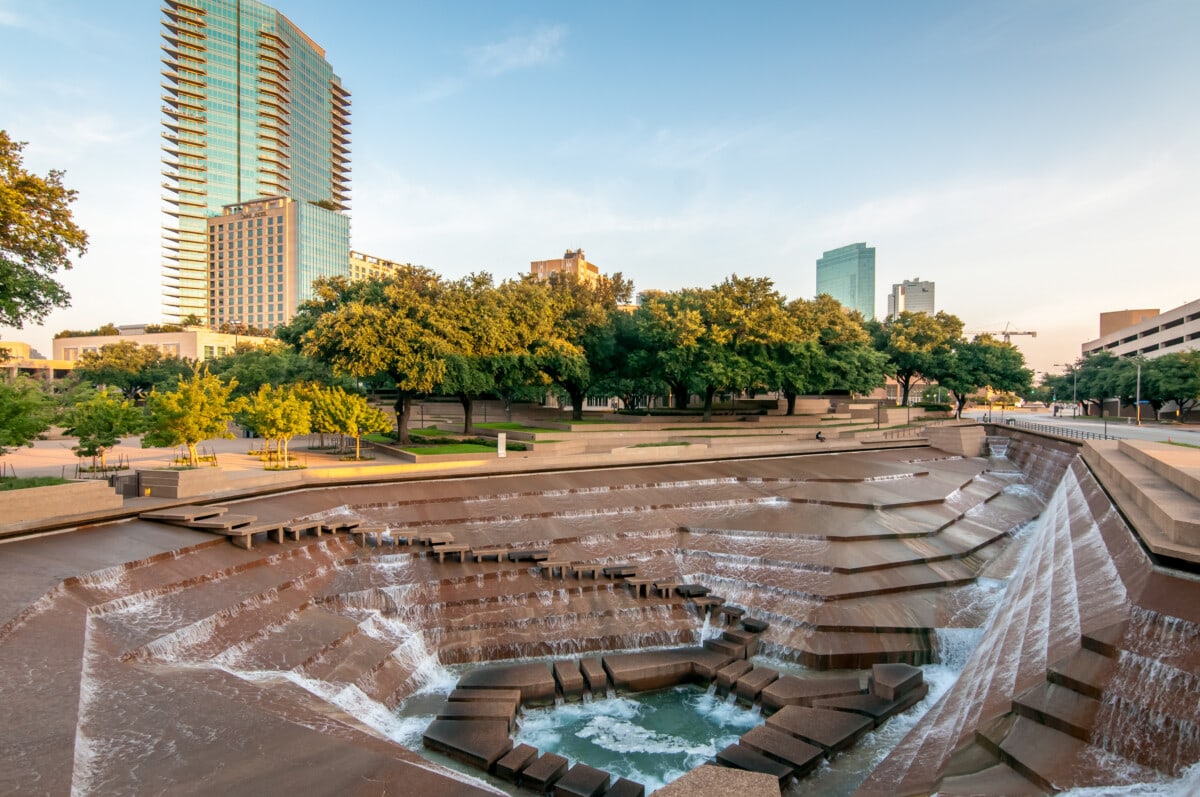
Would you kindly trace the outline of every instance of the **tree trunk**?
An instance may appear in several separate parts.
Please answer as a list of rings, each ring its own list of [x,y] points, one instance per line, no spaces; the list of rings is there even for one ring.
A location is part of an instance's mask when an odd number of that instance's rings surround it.
[[[908,403],[910,391],[913,375],[911,374],[904,376],[897,374],[897,382],[902,391],[901,400],[901,405],[907,405]]]
[[[786,402],[786,416],[794,416],[795,412],[795,406],[797,395],[795,392],[789,391],[784,391]]]
[[[707,422],[711,421],[715,388],[714,386],[706,386],[705,390],[704,399],[703,421]]]
[[[511,422],[512,420],[512,396],[507,394],[501,396],[504,407],[506,421]]]
[[[688,401],[690,392],[686,384],[674,384],[671,388],[675,409],[684,410],[688,407]]]
[[[574,388],[570,388],[568,393],[572,403],[572,420],[580,422],[583,418],[583,404],[586,398],[582,389]]]
[[[99,449],[100,457],[100,464],[101,472],[106,472],[106,449],[102,447]]]
[[[408,425],[410,420],[412,395],[406,392],[398,391],[398,396],[394,406],[397,420],[397,442],[402,445],[410,443],[408,429]]]
[[[968,398],[966,394],[960,394],[952,392],[956,402],[956,407],[955,418],[961,420],[962,412]]]
[[[459,394],[459,399],[462,406],[464,415],[463,434],[470,434],[472,429],[472,420],[473,400],[468,394]]]
[[[192,467],[199,467],[198,454],[195,442],[187,442],[186,444],[189,460],[189,465]]]

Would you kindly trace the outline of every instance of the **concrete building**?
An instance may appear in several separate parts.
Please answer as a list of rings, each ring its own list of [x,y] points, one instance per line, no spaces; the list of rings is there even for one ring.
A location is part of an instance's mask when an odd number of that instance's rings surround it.
[[[350,280],[359,280],[375,278],[384,278],[392,275],[402,264],[351,250],[350,255]]]
[[[225,206],[223,214],[207,218],[209,292],[208,323],[215,327],[225,324],[243,324],[269,330],[291,319],[300,303],[312,298],[312,282],[320,277],[347,276],[351,273],[348,243],[349,219],[345,214],[285,197],[268,197]]]
[[[17,341],[0,340],[0,377],[14,378],[19,375],[23,375],[41,379],[51,380],[64,377],[74,368],[75,363],[57,359],[46,359],[37,354],[29,344]]]
[[[210,331],[202,327],[187,327],[173,331],[147,331],[148,325],[118,326],[119,335],[101,335],[58,337],[53,340],[53,360],[74,364],[85,352],[99,352],[102,346],[127,341],[140,345],[156,347],[163,355],[198,361],[205,361],[226,355],[242,344],[263,345],[273,338]]]
[[[587,261],[585,254],[581,248],[576,250],[567,250],[562,258],[531,262],[530,273],[536,276],[541,280],[548,280],[551,274],[558,273],[570,274],[576,277],[579,281],[590,285],[595,284],[599,277],[600,273],[598,266]]]
[[[923,281],[918,277],[911,280],[907,280],[893,285],[888,297],[886,318],[890,319],[904,312],[923,312],[931,315],[935,315],[935,284],[931,281]]]
[[[212,274],[208,254],[208,217],[223,214],[225,207],[265,197],[287,197],[301,204],[339,214],[347,210],[349,195],[349,95],[325,58],[324,50],[275,9],[254,0],[165,0],[163,8],[163,184],[166,219],[164,226],[164,309],[166,317],[178,320],[192,316],[216,324]],[[331,223],[313,226],[325,231],[336,226]],[[348,234],[342,248],[349,251]]]
[[[824,252],[822,257],[816,261],[816,293],[829,295],[848,308],[858,310],[867,321],[875,318],[875,247],[867,247],[864,243],[857,243]]]
[[[1130,310],[1101,314],[1101,336],[1094,340],[1083,343],[1081,349],[1084,356],[1104,350],[1118,357],[1142,356],[1152,358],[1166,354],[1200,348],[1200,298],[1184,305],[1146,318],[1141,315],[1154,311],[1142,310]],[[1105,315],[1116,319],[1141,317],[1134,323],[1114,329],[1112,319],[1106,324]]]
[[[1159,308],[1148,309],[1126,310],[1106,312],[1100,314],[1100,337],[1104,337],[1141,323],[1160,314]]]

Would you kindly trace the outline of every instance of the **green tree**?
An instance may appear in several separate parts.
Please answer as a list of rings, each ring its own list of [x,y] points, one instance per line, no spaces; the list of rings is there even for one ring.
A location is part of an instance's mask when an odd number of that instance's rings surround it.
[[[446,286],[434,272],[418,266],[403,266],[386,279],[351,282],[343,278],[319,280],[314,284],[315,298],[302,306],[291,328],[281,335],[285,340],[299,336],[304,354],[330,364],[335,372],[361,378],[386,377],[396,388],[397,439],[407,444],[412,402],[416,396],[434,391],[445,378],[447,356],[465,351],[461,328],[444,310],[442,302]]]
[[[487,273],[472,275],[447,285],[442,305],[447,318],[458,325],[459,350],[448,353],[445,359],[446,368],[440,389],[444,393],[458,397],[464,413],[463,434],[471,433],[473,403],[476,398],[494,391],[496,383],[492,359],[500,355],[518,353],[518,342],[508,314]]]
[[[190,465],[197,468],[199,461],[196,446],[203,440],[217,438],[233,438],[227,427],[233,418],[245,405],[245,398],[234,398],[235,380],[227,384],[200,366],[194,366],[190,378],[178,377],[177,389],[173,391],[154,390],[148,397],[149,429],[142,439],[143,447],[186,445]]]
[[[249,427],[270,443],[274,441],[276,454],[286,470],[290,465],[289,446],[291,439],[299,435],[308,434],[311,429],[311,418],[310,405],[298,391],[289,386],[274,387],[264,384],[246,401],[242,416]],[[270,447],[268,443],[268,456],[270,456]]]
[[[960,341],[948,352],[942,353],[926,373],[953,394],[956,403],[955,415],[960,418],[968,397],[987,386],[1000,393],[1025,393],[1030,387],[1032,372],[1024,367],[1024,358],[1018,349],[1009,343],[999,342],[989,335],[980,335],[969,341]]]
[[[320,421],[330,432],[354,438],[355,444],[355,459],[361,459],[361,437],[366,434],[386,432],[391,428],[391,421],[387,414],[370,404],[364,396],[348,393],[339,387],[327,387],[317,389],[318,396],[314,404],[314,418],[320,417]]]
[[[802,392],[819,394],[835,390],[851,393],[866,393],[883,383],[886,357],[872,348],[861,314],[856,311],[846,312],[841,304],[827,295],[821,295],[811,301],[800,299],[789,302],[786,308],[801,337],[783,341],[776,356],[776,383],[785,395],[788,416],[794,414],[795,400]]]
[[[144,428],[145,414],[128,399],[121,397],[118,391],[101,390],[93,392],[67,409],[62,420],[67,435],[78,438],[79,444],[73,448],[79,456],[99,457],[101,469],[106,468],[106,452],[116,445],[122,437],[138,433]]]
[[[1166,402],[1173,402],[1176,407],[1176,418],[1183,421],[1191,411],[1200,404],[1200,350],[1191,350],[1184,352],[1167,354],[1149,361],[1150,381],[1157,396]]]
[[[1075,363],[1075,391],[1086,415],[1092,415],[1095,408],[1095,414],[1102,415],[1104,402],[1118,395],[1114,379],[1118,358],[1109,352],[1099,351],[1085,356]]]
[[[695,383],[695,374],[703,354],[701,339],[707,330],[702,313],[707,304],[707,290],[686,288],[670,292],[655,291],[645,293],[642,304],[635,310],[634,319],[643,349],[639,358],[645,370],[665,384],[672,398],[672,407],[682,410],[687,408],[691,393],[700,388]]]
[[[327,364],[305,356],[291,346],[279,341],[269,341],[264,346],[240,345],[232,352],[209,362],[209,370],[226,381],[235,380],[238,385],[234,395],[251,396],[262,386],[314,382],[324,384],[332,384],[339,381]]]
[[[903,312],[881,324],[875,323],[871,325],[875,348],[887,356],[889,363],[888,369],[901,388],[901,404],[908,405],[911,388],[917,378],[923,376],[929,377],[940,359],[949,354],[955,344],[962,339],[963,322],[953,315],[940,311],[933,315],[922,312]]]
[[[70,207],[77,193],[63,186],[63,171],[52,170],[44,177],[29,173],[23,167],[22,156],[23,142],[13,142],[6,131],[0,129],[0,325],[22,328],[26,321],[41,322],[53,308],[68,306],[70,297],[64,287],[54,277],[58,270],[71,268],[71,253],[83,255],[87,247],[87,234],[74,223]]]
[[[56,418],[57,410],[55,403],[38,382],[23,376],[11,380],[0,379],[0,457],[14,448],[32,445],[32,441],[49,428]]]
[[[102,345],[98,351],[85,351],[80,357],[72,375],[82,382],[100,386],[112,387],[120,391],[128,398],[139,399],[151,390],[161,375],[159,367],[164,359],[158,348],[151,346],[141,346],[134,342],[126,340]],[[168,386],[182,373],[177,371],[170,375]],[[183,368],[184,364],[180,360],[176,366]]]

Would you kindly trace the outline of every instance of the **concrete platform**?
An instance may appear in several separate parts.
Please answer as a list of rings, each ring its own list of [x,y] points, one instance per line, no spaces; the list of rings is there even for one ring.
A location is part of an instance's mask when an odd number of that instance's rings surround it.
[[[740,677],[735,685],[734,690],[739,698],[752,703],[756,701],[763,689],[779,678],[779,672],[769,667],[757,667]]]
[[[554,797],[601,797],[607,793],[611,780],[609,773],[578,762],[554,784]]]
[[[814,700],[864,694],[859,676],[850,676],[830,678],[803,678],[785,674],[762,689],[761,699],[764,709],[776,710],[789,705],[811,706]]]
[[[512,742],[509,736],[509,723],[505,720],[453,720],[435,719],[427,728],[422,738],[424,746],[467,764],[486,771],[491,769],[495,763],[512,749]]]
[[[495,763],[495,774],[502,779],[512,782],[517,782],[522,771],[539,756],[539,750],[527,744],[519,744]]]
[[[776,795],[779,788],[793,777],[794,768],[778,761],[741,744],[733,744],[718,752],[715,757],[717,762],[723,766],[771,776],[775,781]],[[704,794],[708,792],[686,792],[676,792],[681,795],[690,794]]]
[[[826,757],[825,751],[794,736],[765,725],[753,728],[741,737],[740,744],[783,763],[792,768],[795,777],[803,777],[817,767]]]
[[[550,667],[544,663],[493,665],[473,668],[461,677],[457,686],[461,689],[515,689],[520,691],[522,702],[528,704],[539,704],[552,703],[556,694],[554,678]]]
[[[849,712],[799,706],[786,706],[767,719],[767,726],[819,747],[827,755],[847,748],[874,726],[872,719]]]
[[[520,782],[523,787],[541,793],[547,792],[560,779],[565,775],[568,769],[569,763],[565,757],[551,753],[544,753],[541,757],[529,764],[521,773]]]

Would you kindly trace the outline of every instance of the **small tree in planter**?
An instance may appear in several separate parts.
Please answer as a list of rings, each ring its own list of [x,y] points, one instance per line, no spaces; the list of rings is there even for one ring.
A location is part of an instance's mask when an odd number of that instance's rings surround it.
[[[93,393],[68,409],[64,416],[65,434],[79,438],[79,444],[73,448],[79,456],[91,456],[95,465],[95,458],[99,456],[101,472],[106,470],[106,453],[119,442],[120,437],[138,433],[145,427],[145,415],[130,400],[122,398],[119,392],[106,390]]]
[[[284,386],[277,388],[263,384],[250,400],[246,413],[250,426],[266,440],[275,442],[277,453],[284,469],[290,468],[289,453],[289,442],[293,437],[309,433],[311,429],[311,417],[309,404],[294,389]]]
[[[361,436],[366,434],[387,432],[392,428],[391,419],[386,413],[370,405],[365,397],[347,393],[339,387],[325,389],[327,404],[335,430],[339,433],[353,437],[355,441],[355,460],[361,459]]]
[[[227,427],[235,414],[245,406],[245,399],[231,397],[237,382],[233,380],[226,384],[203,368],[195,366],[190,378],[179,377],[177,390],[165,392],[154,391],[148,396],[149,429],[142,442],[143,447],[166,447],[180,445],[186,445],[190,467],[199,467],[199,460],[196,447],[203,440],[215,438],[233,438]]]

